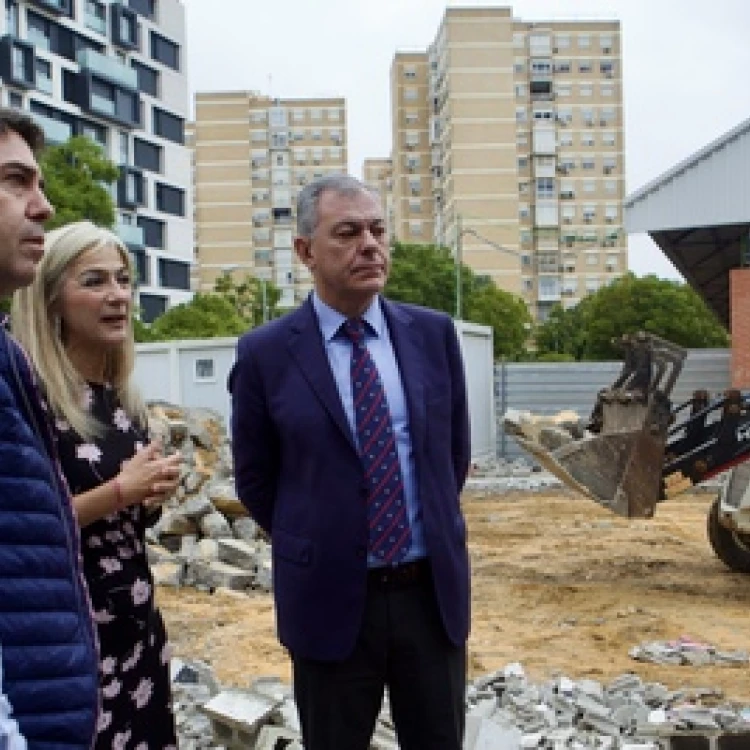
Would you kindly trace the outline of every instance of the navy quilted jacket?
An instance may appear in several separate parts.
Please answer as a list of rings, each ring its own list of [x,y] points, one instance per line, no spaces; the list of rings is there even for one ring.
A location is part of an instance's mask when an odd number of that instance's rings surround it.
[[[82,575],[77,526],[69,496],[55,462],[51,464],[51,434],[24,354],[0,326],[0,639],[2,659],[3,689],[30,750],[86,750],[92,746],[98,711],[97,648],[88,596]]]

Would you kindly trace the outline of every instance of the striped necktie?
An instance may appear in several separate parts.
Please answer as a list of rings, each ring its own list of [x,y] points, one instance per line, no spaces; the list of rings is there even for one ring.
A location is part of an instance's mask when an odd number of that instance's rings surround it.
[[[352,391],[357,437],[368,489],[367,512],[369,527],[369,552],[380,564],[395,564],[403,560],[411,545],[412,537],[405,501],[402,474],[386,394],[378,371],[365,342],[365,325],[362,319],[350,319],[343,324],[342,330],[352,343],[351,370]]]

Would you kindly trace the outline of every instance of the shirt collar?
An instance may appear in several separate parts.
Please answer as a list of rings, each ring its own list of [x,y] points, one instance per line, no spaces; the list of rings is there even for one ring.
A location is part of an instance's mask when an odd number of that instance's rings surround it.
[[[339,312],[328,305],[313,290],[312,297],[312,302],[314,310],[317,316],[321,332],[326,343],[330,342],[336,335],[347,318]],[[383,336],[385,320],[382,308],[379,302],[379,296],[375,296],[368,308],[361,317],[367,324],[366,328],[377,337]]]

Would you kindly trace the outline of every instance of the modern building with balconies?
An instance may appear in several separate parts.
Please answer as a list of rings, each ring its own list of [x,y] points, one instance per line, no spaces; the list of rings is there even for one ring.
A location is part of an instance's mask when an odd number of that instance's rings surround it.
[[[138,302],[142,320],[150,322],[172,305],[191,299],[190,274],[193,257],[193,229],[188,207],[192,204],[191,155],[184,141],[184,124],[188,113],[189,101],[185,64],[185,10],[181,0],[5,0],[5,15],[0,21],[0,95],[4,105],[28,110],[43,128],[50,144],[64,143],[72,135],[84,135],[98,142],[120,169],[120,177],[112,192],[117,210],[116,230],[132,252],[138,272]]]
[[[627,270],[627,239],[622,227],[625,189],[620,30],[619,21],[522,21],[507,7],[447,8],[433,43],[425,51],[396,53],[391,70],[392,126],[392,194],[396,238],[405,242],[434,242],[461,249],[463,260],[478,274],[491,278],[499,287],[523,296],[535,318],[543,320],[555,303],[570,306]]]
[[[212,290],[218,276],[227,273],[239,280],[249,275],[274,284],[281,292],[278,308],[294,308],[310,291],[313,283],[308,270],[296,257],[293,247],[296,218],[296,197],[305,184],[327,173],[347,171],[347,133],[345,100],[341,98],[311,99],[278,99],[247,91],[243,92],[205,92],[196,94],[196,121],[191,126],[191,138],[194,145],[195,228],[196,232],[197,290]]]

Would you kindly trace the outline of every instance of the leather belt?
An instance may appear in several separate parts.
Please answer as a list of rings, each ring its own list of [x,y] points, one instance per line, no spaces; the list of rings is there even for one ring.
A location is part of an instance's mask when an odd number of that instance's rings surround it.
[[[399,588],[423,583],[431,578],[431,567],[428,558],[421,559],[395,566],[372,568],[368,570],[368,586],[381,589]]]

